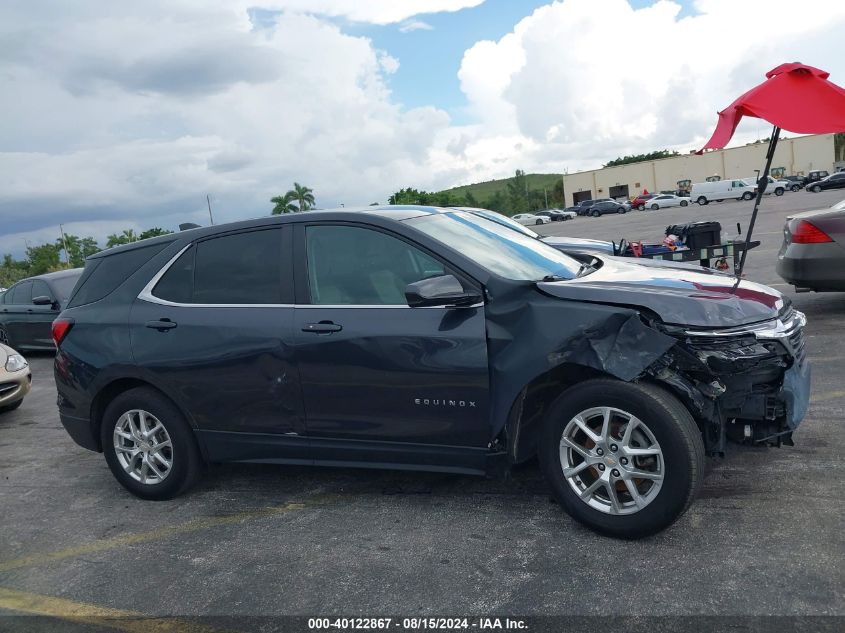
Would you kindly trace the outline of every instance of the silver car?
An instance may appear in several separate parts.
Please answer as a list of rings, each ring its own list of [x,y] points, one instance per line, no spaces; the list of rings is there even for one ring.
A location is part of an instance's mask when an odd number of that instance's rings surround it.
[[[778,256],[777,273],[786,281],[796,287],[796,291],[845,291],[845,200],[828,209],[802,212],[788,217],[784,229],[784,241]]]

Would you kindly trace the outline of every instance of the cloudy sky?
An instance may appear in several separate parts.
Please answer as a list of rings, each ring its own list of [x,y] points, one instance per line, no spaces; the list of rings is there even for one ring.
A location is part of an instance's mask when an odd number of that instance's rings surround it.
[[[270,212],[269,198],[288,189],[294,180],[314,188],[319,207],[383,202],[401,186],[436,189],[510,175],[515,170],[561,172],[595,167],[620,155],[670,147],[685,151],[700,146],[712,130],[716,113],[780,62],[797,60],[829,70],[833,81],[845,85],[845,1],[834,0],[696,0],[688,2],[641,0],[187,0],[74,1],[2,0],[0,12],[0,251],[21,255],[26,244],[55,239],[61,221],[70,232],[99,238],[122,228],[175,227],[183,221],[208,222],[204,195],[211,194],[216,222],[259,216]],[[767,127],[750,122],[741,125],[739,142],[768,135]]]

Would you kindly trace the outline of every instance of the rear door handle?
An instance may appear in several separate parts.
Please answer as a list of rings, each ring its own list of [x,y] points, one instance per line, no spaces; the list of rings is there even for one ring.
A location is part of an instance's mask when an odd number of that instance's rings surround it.
[[[172,321],[168,319],[160,319],[158,320],[154,320],[148,321],[144,324],[147,328],[156,329],[160,331],[163,331],[175,328],[177,327],[177,323]]]
[[[321,322],[308,324],[302,327],[302,331],[305,332],[317,333],[319,334],[337,332],[342,330],[342,326],[329,321],[323,321]]]

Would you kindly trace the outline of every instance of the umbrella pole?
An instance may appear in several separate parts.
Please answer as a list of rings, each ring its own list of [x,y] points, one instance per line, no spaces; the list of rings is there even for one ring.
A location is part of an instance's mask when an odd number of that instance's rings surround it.
[[[738,281],[741,277],[743,272],[747,254],[761,201],[766,189],[768,185],[768,178],[781,129],[775,125],[769,142],[769,146],[767,152],[765,167],[757,184],[757,194],[751,218],[745,240],[745,247],[742,251],[739,268],[737,275]]]

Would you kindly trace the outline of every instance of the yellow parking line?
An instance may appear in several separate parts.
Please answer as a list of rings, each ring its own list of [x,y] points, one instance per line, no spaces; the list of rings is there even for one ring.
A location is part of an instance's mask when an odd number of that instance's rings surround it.
[[[325,503],[335,497],[323,495],[300,502],[293,502],[278,506],[217,517],[192,520],[176,526],[164,527],[146,532],[118,536],[75,546],[49,553],[34,554],[6,562],[0,563],[0,572],[6,572],[15,569],[54,562],[60,560],[109,550],[124,546],[161,539],[180,534],[237,523],[252,519],[281,515]]]
[[[813,403],[826,401],[845,397],[845,390],[839,390],[833,391],[819,393],[811,396],[810,398],[810,402]]]
[[[219,629],[181,619],[156,617],[150,617],[138,612],[100,607],[96,605],[0,587],[0,608],[26,614],[59,618],[85,624],[111,628],[132,633],[206,633],[219,632]]]

